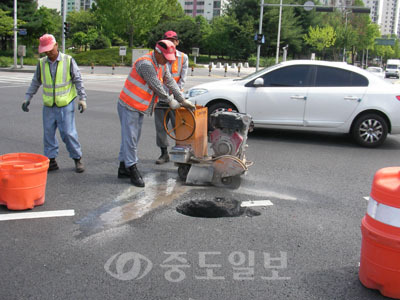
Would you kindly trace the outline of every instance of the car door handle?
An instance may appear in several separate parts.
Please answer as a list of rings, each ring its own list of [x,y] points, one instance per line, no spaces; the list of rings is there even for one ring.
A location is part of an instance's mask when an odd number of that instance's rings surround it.
[[[290,97],[292,99],[301,100],[305,100],[308,98],[305,96],[298,95],[294,95]]]
[[[359,97],[351,96],[345,96],[344,99],[347,100],[358,101],[360,98]]]

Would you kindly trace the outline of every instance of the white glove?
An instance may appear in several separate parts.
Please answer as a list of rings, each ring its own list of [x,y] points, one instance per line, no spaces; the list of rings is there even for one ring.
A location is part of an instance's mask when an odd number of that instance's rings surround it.
[[[171,109],[175,110],[180,108],[181,105],[180,104],[177,100],[173,99],[171,99],[169,103],[168,103]]]
[[[191,110],[195,110],[196,108],[196,106],[190,101],[185,99],[185,100],[181,102],[181,105],[186,108]]]
[[[79,100],[78,108],[80,111],[80,113],[82,113],[86,110],[87,106],[87,105],[85,100]]]

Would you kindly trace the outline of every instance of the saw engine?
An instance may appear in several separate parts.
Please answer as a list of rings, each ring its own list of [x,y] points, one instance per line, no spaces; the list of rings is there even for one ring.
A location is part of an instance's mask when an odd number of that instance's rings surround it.
[[[244,154],[247,140],[247,135],[251,126],[252,119],[251,119],[250,115],[242,113],[235,112],[231,110],[219,109],[210,115],[210,123],[213,129],[209,134],[209,140],[214,153],[214,157],[225,155],[231,155],[242,159]]]

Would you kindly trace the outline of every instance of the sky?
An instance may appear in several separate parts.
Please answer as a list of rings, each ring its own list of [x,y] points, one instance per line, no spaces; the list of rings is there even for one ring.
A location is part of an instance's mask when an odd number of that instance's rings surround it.
[[[56,9],[59,11],[61,10],[61,0],[38,0],[38,7],[43,6],[45,6],[49,8]]]

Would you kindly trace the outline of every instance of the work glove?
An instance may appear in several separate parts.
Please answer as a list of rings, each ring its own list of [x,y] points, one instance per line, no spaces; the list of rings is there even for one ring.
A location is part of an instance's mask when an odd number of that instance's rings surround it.
[[[171,99],[168,104],[169,104],[169,107],[174,110],[179,109],[181,105],[180,104],[177,100],[173,99]]]
[[[81,113],[82,113],[86,110],[87,106],[86,101],[84,100],[79,100],[78,108],[80,112]]]
[[[23,102],[22,106],[22,110],[25,112],[29,112],[29,110],[28,106],[30,105],[30,102],[31,101],[27,100]]]
[[[181,102],[181,105],[184,107],[193,111],[197,108],[196,107],[191,101],[185,99],[185,100]]]

